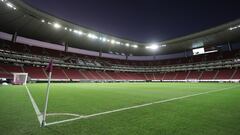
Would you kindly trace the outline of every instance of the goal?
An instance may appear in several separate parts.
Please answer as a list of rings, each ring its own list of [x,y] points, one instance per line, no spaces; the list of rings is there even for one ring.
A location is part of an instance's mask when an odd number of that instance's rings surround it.
[[[20,85],[26,85],[28,77],[28,73],[13,73],[14,77],[13,80],[13,84]]]

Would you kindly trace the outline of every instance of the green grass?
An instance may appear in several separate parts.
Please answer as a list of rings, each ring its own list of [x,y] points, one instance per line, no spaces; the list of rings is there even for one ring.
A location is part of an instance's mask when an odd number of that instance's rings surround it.
[[[175,101],[129,110],[109,114],[51,126],[44,128],[40,128],[37,118],[24,86],[4,86],[0,87],[0,135],[50,135],[54,134],[59,135],[122,135],[126,134],[133,135],[213,135],[237,135],[240,131],[240,84],[208,83],[114,83],[110,84],[84,83],[80,84],[52,84],[50,93],[48,113],[72,113],[84,115],[92,114],[147,103],[199,93],[227,88],[231,88],[229,90],[206,94]],[[42,110],[44,103],[46,84],[29,84],[28,86],[39,108]],[[47,123],[72,117],[60,116],[48,116]]]

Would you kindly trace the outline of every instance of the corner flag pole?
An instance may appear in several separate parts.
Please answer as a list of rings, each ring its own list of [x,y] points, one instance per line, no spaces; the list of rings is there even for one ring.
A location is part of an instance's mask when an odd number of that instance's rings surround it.
[[[46,94],[45,103],[44,110],[42,116],[42,125],[40,126],[44,127],[46,124],[46,118],[47,112],[48,102],[49,96],[50,86],[52,74],[52,68],[53,64],[52,60],[51,60],[47,68],[46,69],[46,70],[49,74],[48,78],[48,82]]]

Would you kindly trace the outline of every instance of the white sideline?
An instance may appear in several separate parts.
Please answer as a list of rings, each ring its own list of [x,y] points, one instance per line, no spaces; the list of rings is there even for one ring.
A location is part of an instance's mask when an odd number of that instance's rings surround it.
[[[42,122],[42,118],[43,120],[42,114],[39,109],[31,94],[26,84],[25,86],[27,90],[27,92],[28,94],[32,104],[36,114],[39,122],[41,126]]]
[[[130,107],[122,108],[110,111],[103,112],[89,115],[82,116],[78,116],[80,117],[65,120],[59,121],[48,123],[45,125],[48,126],[64,123],[78,120],[83,119],[88,119],[86,118],[94,117],[107,114],[118,112],[125,111],[127,110],[139,108],[152,105],[157,104],[159,104],[173,101],[178,100],[179,100],[192,97],[206,94],[218,92],[231,89],[236,87],[240,87],[238,86],[233,86],[235,87],[230,87],[217,90],[215,90],[199,93],[188,95],[180,97],[168,99],[154,102],[150,103],[142,104],[143,105],[138,105]]]
[[[80,117],[80,115],[79,114],[65,113],[48,113],[47,116],[71,116]]]

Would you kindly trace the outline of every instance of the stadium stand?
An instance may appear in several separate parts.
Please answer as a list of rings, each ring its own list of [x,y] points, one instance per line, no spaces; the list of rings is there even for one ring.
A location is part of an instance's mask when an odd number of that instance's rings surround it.
[[[200,79],[201,80],[211,80],[215,79],[217,74],[218,74],[218,71],[207,71],[203,72],[203,73]]]
[[[31,79],[47,79],[47,76],[43,68],[39,67],[32,67],[26,66],[25,68],[24,66],[24,70],[27,74],[28,72],[29,77],[31,77]]]
[[[202,71],[190,71],[189,75],[187,77],[188,80],[198,80],[203,73]]]
[[[24,38],[21,40],[28,40],[26,44],[22,42],[14,42],[10,39],[6,40],[1,32],[0,47],[0,59],[1,63],[0,68],[0,78],[13,79],[13,73],[28,73],[30,80],[41,81],[46,81],[48,77],[45,68],[49,61],[53,59],[54,67],[52,77],[53,80],[58,81],[189,81],[193,80],[204,81],[223,81],[240,80],[240,73],[239,69],[240,65],[240,51],[239,42],[232,42],[236,46],[231,46],[229,41],[225,46],[220,45],[220,50],[218,44],[210,46],[218,50],[217,52],[203,54],[194,56],[191,49],[191,54],[186,54],[190,52],[185,51],[183,55],[180,56],[173,54],[164,55],[164,58],[156,58],[162,56],[155,56],[154,59],[148,60],[137,59],[129,60],[126,56],[126,59],[118,59],[110,57],[101,57],[99,51],[99,56],[81,53],[78,53],[79,50],[69,51],[63,49],[65,46],[60,46],[61,49],[53,47],[51,43],[43,42],[39,42],[33,39],[28,39]],[[51,48],[43,47],[40,45],[45,44],[51,46]],[[33,44],[33,40],[38,44]],[[175,57],[165,57],[170,55]],[[223,32],[227,32],[225,28]],[[237,33],[234,37],[238,37]],[[184,38],[186,42],[189,40]],[[11,33],[9,37],[12,37]]]
[[[178,72],[176,77],[175,80],[186,80],[188,75],[189,75],[189,71],[185,72]]]
[[[54,69],[53,67],[52,75],[52,79],[66,80],[68,79],[68,78],[64,72],[64,70],[60,68],[55,67]]]
[[[153,62],[145,61],[129,61],[99,58],[92,56],[85,56],[83,55],[80,57],[76,54],[41,48],[18,44],[16,45],[10,42],[4,42],[4,46],[1,46],[0,56],[0,60],[5,62],[7,64],[0,65],[0,78],[12,78],[12,73],[19,73],[24,72],[29,73],[29,77],[34,80],[43,80],[47,79],[47,75],[43,68],[51,58],[53,59],[56,66],[53,71],[53,79],[64,81],[75,80],[148,80],[175,81],[183,80],[221,80],[240,79],[240,71],[235,67],[239,62],[239,50],[235,50],[231,52],[222,52],[189,57],[190,58],[181,58],[169,60],[162,60]],[[163,71],[157,72],[153,70],[161,69]],[[33,65],[39,65],[37,67]],[[132,72],[131,69],[135,69]],[[117,70],[121,69],[120,72]]]
[[[82,80],[86,79],[80,72],[79,70],[75,69],[64,69],[64,71],[69,79],[76,80],[81,80],[82,78]]]
[[[163,80],[176,80],[177,72],[167,72],[164,77]]]
[[[163,79],[165,75],[165,73],[155,73],[154,76],[155,74],[155,79],[158,80],[163,80]]]
[[[232,78],[233,79],[240,79],[240,70],[238,70],[240,69],[236,70]]]
[[[220,70],[217,75],[215,79],[231,79],[235,70],[228,69],[226,70]]]

